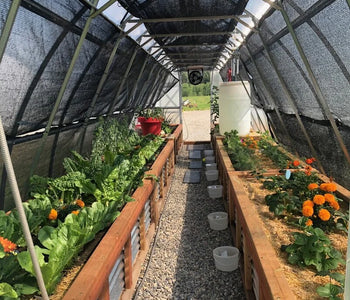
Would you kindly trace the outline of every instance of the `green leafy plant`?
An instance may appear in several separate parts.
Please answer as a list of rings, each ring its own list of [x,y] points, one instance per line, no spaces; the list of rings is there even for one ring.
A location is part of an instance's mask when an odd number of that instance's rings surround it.
[[[258,167],[258,163],[254,155],[254,150],[243,145],[241,139],[238,135],[238,132],[235,130],[228,133],[226,131],[225,136],[224,143],[227,152],[235,169],[240,170],[250,170],[254,169]]]
[[[293,232],[294,242],[287,246],[282,246],[282,250],[288,252],[288,262],[294,265],[298,265],[302,267],[313,266],[317,272],[327,272],[331,270],[335,270],[339,264],[344,264],[344,261],[340,252],[333,248],[329,239],[324,232],[324,231],[319,228],[308,227],[304,232]]]
[[[219,90],[217,86],[213,86],[212,89],[212,93],[210,101],[211,115],[212,122],[215,123],[219,117],[219,98],[218,94]]]
[[[149,118],[156,119],[164,119],[164,114],[162,109],[158,107],[154,107],[152,108],[148,108],[140,109],[136,110],[136,115],[139,117],[143,117],[147,119]]]

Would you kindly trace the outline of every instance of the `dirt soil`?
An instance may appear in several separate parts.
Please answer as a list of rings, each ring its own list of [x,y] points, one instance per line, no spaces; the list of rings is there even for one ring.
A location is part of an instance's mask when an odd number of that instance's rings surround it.
[[[284,271],[288,283],[298,299],[318,299],[325,299],[318,296],[316,290],[318,286],[323,285],[329,282],[329,277],[315,276],[315,272],[311,270],[288,264],[286,254],[280,250],[280,246],[289,244],[293,242],[292,232],[298,231],[297,228],[289,226],[284,221],[277,218],[269,211],[268,207],[265,203],[265,196],[273,192],[264,189],[261,182],[255,178],[241,177],[241,179],[247,194],[252,201],[258,211],[259,217],[264,225],[263,229],[275,250],[281,266]],[[347,237],[345,233],[332,233],[329,236],[333,246],[342,253],[344,258],[346,257],[347,245]],[[345,274],[345,266],[341,266],[337,271]],[[270,162],[269,166],[274,166]],[[267,161],[265,157],[263,161]]]

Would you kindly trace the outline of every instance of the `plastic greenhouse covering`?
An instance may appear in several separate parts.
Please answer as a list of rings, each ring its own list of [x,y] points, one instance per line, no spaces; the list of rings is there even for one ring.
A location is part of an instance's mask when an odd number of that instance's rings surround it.
[[[32,175],[58,177],[64,173],[63,160],[75,150],[83,155],[90,153],[95,129],[100,119],[114,118],[127,121],[131,128],[137,110],[156,106],[181,112],[178,120],[182,121],[182,73],[194,70],[209,71],[211,75],[211,91],[213,96],[214,80],[230,81],[232,76],[234,81],[249,82],[251,106],[260,109],[268,121],[268,129],[274,139],[298,157],[314,157],[318,171],[350,190],[350,0],[88,0],[0,0],[0,119],[6,135],[6,140],[23,200],[27,200],[29,180]],[[23,208],[21,201],[10,188],[12,174],[5,171],[6,154],[0,155],[0,210],[9,211],[16,206]],[[144,226],[139,218],[133,230],[135,246],[131,266],[137,252],[140,233],[137,228]],[[120,259],[117,266],[123,282],[125,260]],[[151,220],[151,201],[157,200],[147,199],[149,224]],[[174,150],[182,142],[182,131],[180,140],[173,140]],[[164,168],[167,173],[170,157],[167,157]],[[115,293],[119,295],[125,285],[121,285]],[[121,244],[122,257],[128,255]],[[249,270],[252,256],[245,254],[244,259],[249,258]],[[97,160],[104,162],[104,155],[99,155]],[[350,294],[350,286],[348,281],[346,295]],[[7,149],[2,142],[0,150]],[[162,107],[162,103],[169,103],[168,107]],[[4,140],[1,129],[0,142]],[[257,7],[266,7],[261,12]],[[176,152],[171,159],[176,159]]]
[[[0,112],[12,154],[19,183],[22,188],[30,173],[33,155],[40,145],[40,134],[25,138],[18,138],[21,135],[41,129],[46,126],[83,29],[90,12],[88,4],[80,1],[22,1],[0,66],[0,79],[1,83],[0,96],[1,101]],[[129,37],[122,34],[122,30],[101,15],[93,19],[65,92],[53,120],[50,135],[44,146],[40,160],[35,172],[44,175],[60,175],[62,158],[72,149],[76,149],[84,133],[84,150],[88,151],[91,140],[94,124],[99,116],[110,115],[116,112],[123,113],[133,111],[135,107],[151,106],[178,81],[167,69]],[[113,61],[102,89],[93,104],[94,96],[114,46],[120,41]],[[3,171],[0,196],[0,207],[11,208],[11,203],[4,204],[3,198],[10,199],[10,190],[6,188],[6,173]],[[12,1],[0,1],[0,32],[4,26]],[[144,64],[147,72],[139,73]],[[85,134],[84,124],[89,125]],[[128,79],[122,84],[125,75]]]

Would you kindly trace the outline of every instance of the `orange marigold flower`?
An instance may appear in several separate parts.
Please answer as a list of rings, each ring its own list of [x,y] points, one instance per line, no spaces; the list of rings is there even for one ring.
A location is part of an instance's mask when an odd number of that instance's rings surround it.
[[[314,202],[310,200],[307,200],[303,202],[303,208],[305,206],[309,206],[313,207],[314,206]]]
[[[56,220],[58,215],[57,211],[55,209],[51,209],[50,214],[49,212],[48,218],[51,220]]]
[[[70,213],[77,215],[79,214],[79,211],[77,210],[73,211]]]
[[[304,205],[306,206],[303,206],[302,212],[303,216],[309,217],[313,215],[314,211],[312,206]]]
[[[328,183],[323,183],[320,185],[320,189],[327,192],[335,192],[336,190],[336,184],[332,182]]]
[[[7,239],[0,236],[0,244],[1,244],[3,248],[5,253],[9,253],[15,250],[16,250],[17,246],[16,244]]]
[[[300,162],[298,160],[294,160],[293,162],[293,166],[296,167],[300,165]]]
[[[325,195],[324,193],[325,201],[331,203],[332,201],[336,201],[336,200],[333,194],[326,193]]]
[[[307,219],[306,223],[304,224],[307,226],[312,226],[313,225],[313,221],[311,219]]]
[[[82,208],[85,207],[85,203],[80,199],[77,199],[76,202],[77,205]]]
[[[304,173],[308,176],[310,176],[311,175],[312,167],[308,165],[307,166],[306,164]]]
[[[322,195],[315,195],[313,199],[313,202],[316,204],[321,205],[325,203],[325,197]]]
[[[330,192],[335,192],[337,189],[336,184],[333,182],[329,182],[331,183],[328,183],[327,187],[327,191]]]
[[[338,201],[334,200],[335,201],[332,201],[329,203],[332,208],[336,210],[339,210],[340,208]]]
[[[310,183],[308,186],[308,190],[313,190],[319,187],[317,183]]]
[[[305,162],[310,165],[314,162],[312,159],[313,158],[308,158],[308,160],[307,158]]]
[[[323,221],[327,221],[329,220],[331,216],[330,212],[326,209],[320,209],[318,213],[319,218]]]

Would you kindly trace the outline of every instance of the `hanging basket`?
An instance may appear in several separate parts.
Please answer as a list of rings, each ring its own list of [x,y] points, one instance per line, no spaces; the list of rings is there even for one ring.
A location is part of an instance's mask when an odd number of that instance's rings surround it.
[[[152,118],[138,117],[138,120],[141,125],[142,135],[152,134],[157,135],[159,135],[161,131],[161,127],[163,120],[161,119]]]

